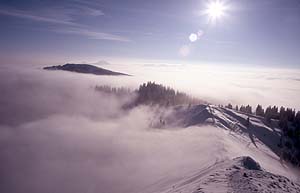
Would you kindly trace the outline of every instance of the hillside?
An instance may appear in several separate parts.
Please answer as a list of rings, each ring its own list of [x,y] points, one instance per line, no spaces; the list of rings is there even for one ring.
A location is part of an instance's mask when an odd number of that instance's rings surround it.
[[[169,181],[166,179],[162,179],[142,192],[153,193],[171,193],[175,192],[182,193],[226,193],[230,192],[239,193],[252,193],[256,192],[275,193],[284,193],[282,192],[296,193],[300,191],[300,185],[283,176],[268,172],[264,169],[254,160],[250,157],[240,157],[230,160],[221,161],[199,171],[190,174],[181,179],[173,181]]]
[[[263,117],[247,114],[233,110],[212,105],[196,105],[194,106],[177,106],[170,110],[159,110],[151,124],[154,128],[163,129],[183,128],[187,129],[197,127],[202,130],[204,125],[216,127],[224,131],[226,138],[217,137],[219,141],[209,151],[220,154],[218,159],[214,160],[215,156],[211,155],[211,160],[204,162],[190,172],[185,173],[184,175],[168,174],[155,182],[150,186],[140,192],[163,193],[175,192],[182,193],[205,193],[218,192],[222,193],[231,192],[243,192],[247,193],[258,192],[275,192],[279,193],[288,192],[300,192],[299,180],[296,173],[293,177],[291,165],[282,159],[282,152],[285,150],[279,145],[281,142],[281,130],[275,127],[268,126]],[[234,157],[230,154],[232,147],[236,148],[240,157]],[[214,141],[216,137],[212,136],[211,140]],[[199,158],[202,159],[200,153]]]
[[[110,75],[117,76],[121,75],[125,76],[129,76],[129,75],[124,73],[116,72],[102,68],[95,66],[87,64],[71,64],[67,63],[69,64],[54,66],[45,67],[42,69],[49,70],[60,70],[73,72],[89,74],[100,75]]]
[[[177,106],[171,111],[161,111],[159,115],[157,115],[161,118],[159,122],[163,121],[163,124],[157,123],[153,124],[159,127],[174,127],[178,126],[186,128],[192,126],[211,125],[222,128],[230,132],[241,135],[248,138],[253,146],[258,147],[259,144],[262,144],[270,149],[274,153],[279,156],[281,151],[279,147],[280,140],[281,136],[281,130],[278,128],[272,128],[266,124],[265,119],[262,117],[256,116],[251,114],[247,114],[233,110],[212,105],[204,105],[184,106]]]

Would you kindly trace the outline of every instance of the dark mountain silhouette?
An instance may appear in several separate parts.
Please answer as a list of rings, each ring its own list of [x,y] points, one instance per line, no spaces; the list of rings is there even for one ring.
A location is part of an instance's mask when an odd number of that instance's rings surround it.
[[[61,70],[73,72],[89,74],[102,75],[112,75],[116,76],[121,75],[126,76],[130,76],[130,75],[123,73],[111,71],[106,69],[102,68],[87,64],[71,64],[67,63],[69,64],[54,66],[45,67],[42,69],[49,70]]]

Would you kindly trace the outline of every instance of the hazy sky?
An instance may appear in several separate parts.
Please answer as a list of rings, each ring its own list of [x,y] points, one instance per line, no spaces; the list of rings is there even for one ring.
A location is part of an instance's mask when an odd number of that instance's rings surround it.
[[[1,64],[42,63],[52,63],[64,61],[89,61],[123,59],[128,61],[137,59],[176,63],[207,63],[228,64],[291,67],[299,67],[300,33],[300,0],[230,0],[222,1],[226,8],[224,17],[220,17],[216,22],[208,22],[208,15],[203,14],[209,1],[199,0],[153,0],[149,1],[133,0],[93,0],[89,1],[79,0],[0,0],[0,50]],[[190,42],[189,37],[191,33],[200,34],[198,41]]]

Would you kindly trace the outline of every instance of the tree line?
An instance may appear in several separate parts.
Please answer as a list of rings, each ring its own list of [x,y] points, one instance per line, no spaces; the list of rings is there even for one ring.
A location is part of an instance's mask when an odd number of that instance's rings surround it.
[[[281,143],[277,145],[283,149],[283,158],[292,162],[293,164],[300,165],[300,111],[296,111],[295,109],[290,108],[286,108],[282,106],[280,108],[277,106],[268,106],[265,110],[259,103],[256,107],[255,111],[252,111],[252,107],[249,105],[244,106],[244,105],[239,106],[237,104],[234,109],[231,104],[227,104],[226,108],[232,109],[248,114],[253,114],[264,118],[266,122],[270,124],[273,122],[277,123],[277,127],[278,127],[282,130],[282,134]]]
[[[265,109],[261,106],[263,105],[258,104],[255,110],[256,111],[253,111],[251,106],[249,105],[245,105],[247,106],[241,105],[240,108],[237,104],[234,109],[231,103],[224,107],[248,114],[253,114],[259,116],[264,117],[266,121],[270,123],[272,119],[274,120],[278,120],[279,126],[279,127],[283,129],[288,129],[289,124],[291,124],[296,128],[300,129],[300,111],[295,112],[297,111],[294,109],[290,108],[286,108],[282,106],[280,108],[276,106],[269,106]]]
[[[138,104],[157,105],[166,106],[170,106],[188,104],[198,104],[202,102],[198,99],[190,96],[187,94],[183,92],[176,91],[173,89],[154,82],[148,82],[139,86],[139,89],[135,91],[138,95],[136,102]]]
[[[185,105],[189,105],[203,103],[203,101],[187,94],[173,89],[174,88],[164,86],[164,85],[149,81],[149,82],[141,84],[138,89],[132,90],[128,88],[123,87],[117,88],[109,86],[95,86],[95,90],[105,93],[112,94],[118,96],[132,95],[136,96],[135,99],[130,106],[145,105],[155,105],[166,106]]]
[[[99,91],[103,93],[117,95],[115,96],[120,96],[120,97],[132,94],[132,90],[128,88],[124,87],[118,87],[118,88],[105,85],[98,86],[98,84],[95,88],[96,91]]]

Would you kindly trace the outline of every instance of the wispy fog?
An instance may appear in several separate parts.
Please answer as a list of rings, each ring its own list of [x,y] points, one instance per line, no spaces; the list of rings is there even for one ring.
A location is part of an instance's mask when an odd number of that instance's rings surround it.
[[[150,66],[133,68],[123,65],[118,66],[112,65],[111,69],[136,75],[132,77],[101,77],[64,72],[48,71],[43,71],[39,69],[22,69],[1,68],[0,73],[0,180],[0,192],[21,193],[25,192],[36,193],[44,192],[59,193],[103,192],[108,193],[143,191],[145,187],[165,176],[176,178],[188,172],[197,170],[225,158],[230,158],[245,154],[252,155],[256,151],[241,145],[221,129],[210,127],[192,127],[187,129],[173,128],[167,130],[148,128],[154,112],[145,107],[136,108],[128,112],[121,110],[121,106],[131,98],[119,100],[111,96],[103,95],[93,89],[96,84],[109,84],[115,86],[126,86],[135,88],[141,83],[148,80],[156,81],[182,90],[212,102],[255,103],[284,105],[299,108],[299,82],[296,78],[297,72],[283,71],[240,71],[229,69],[221,72],[217,69],[205,68]],[[257,161],[264,161],[264,168],[276,163],[269,164],[270,157],[260,156]]]
[[[255,107],[258,103],[264,106],[273,105],[283,106],[293,108],[300,110],[300,69],[283,69],[255,67],[242,67],[223,65],[225,66],[217,65],[184,65],[146,64],[144,65],[105,65],[102,67],[108,67],[112,69],[128,72],[129,73],[135,75],[127,81],[114,81],[114,83],[136,85],[146,81],[155,81],[163,84],[168,85],[206,100],[211,103],[224,104],[232,103],[235,104],[249,104]]]

